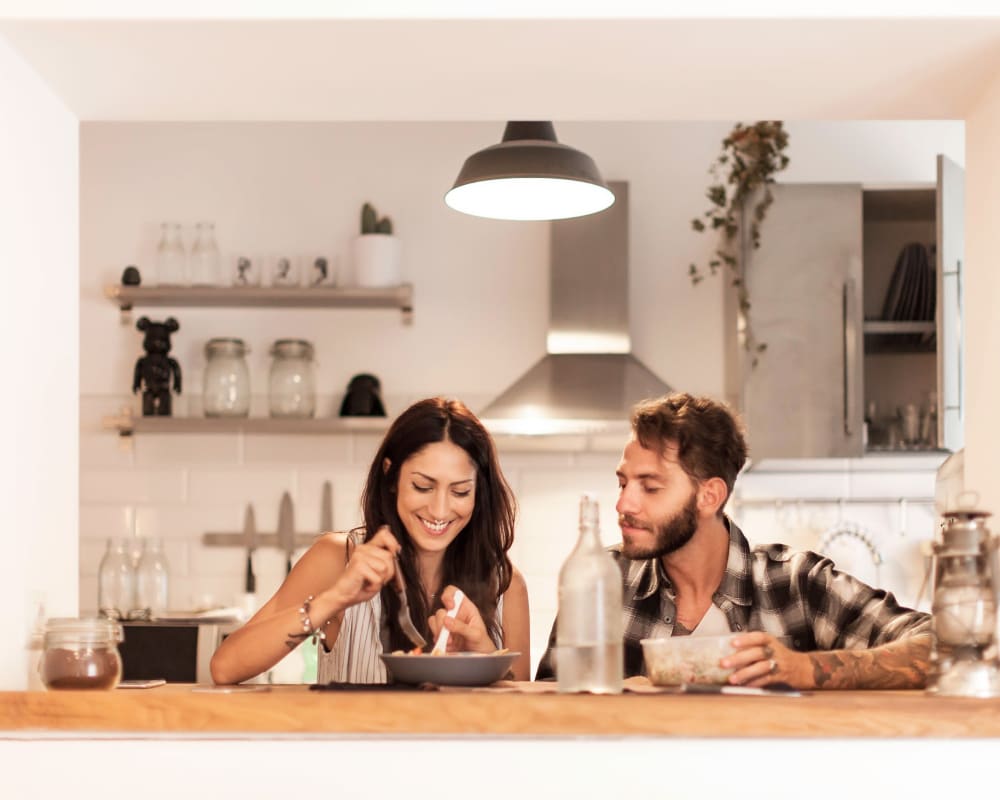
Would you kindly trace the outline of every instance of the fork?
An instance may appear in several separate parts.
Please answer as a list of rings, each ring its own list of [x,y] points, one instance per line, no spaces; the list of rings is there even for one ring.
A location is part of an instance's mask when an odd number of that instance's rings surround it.
[[[421,648],[425,647],[427,643],[416,628],[412,621],[408,601],[406,587],[399,562],[398,555],[395,555],[395,564],[394,586],[400,599],[400,607],[397,617],[398,623],[403,633],[416,647]]]
[[[431,654],[434,655],[442,655],[446,654],[448,641],[450,636],[449,630],[443,625]],[[461,590],[456,588],[453,599],[453,607],[447,612],[446,616],[453,618],[456,616],[460,606],[465,596]]]

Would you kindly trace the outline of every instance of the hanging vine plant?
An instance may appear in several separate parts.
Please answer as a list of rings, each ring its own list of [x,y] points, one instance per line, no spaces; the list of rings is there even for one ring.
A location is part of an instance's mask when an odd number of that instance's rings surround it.
[[[767,344],[756,340],[750,322],[750,300],[739,262],[740,250],[738,239],[742,225],[746,225],[750,246],[756,250],[760,245],[762,224],[773,201],[770,185],[775,182],[775,175],[787,167],[789,159],[785,153],[788,143],[788,135],[781,121],[759,121],[750,125],[737,124],[722,142],[722,152],[711,165],[709,172],[713,180],[705,194],[712,205],[701,215],[690,222],[695,231],[721,233],[723,242],[707,265],[709,274],[714,275],[725,266],[731,273],[731,283],[737,290],[739,307],[744,319],[743,342],[745,348],[751,355],[751,366],[755,367],[761,354],[766,350]],[[706,277],[705,271],[693,263],[688,267],[692,284],[697,285]]]

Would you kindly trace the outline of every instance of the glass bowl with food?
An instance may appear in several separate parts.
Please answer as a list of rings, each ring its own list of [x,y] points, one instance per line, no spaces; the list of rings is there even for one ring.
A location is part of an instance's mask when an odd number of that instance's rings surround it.
[[[647,676],[652,683],[658,685],[705,684],[726,684],[734,669],[720,666],[720,660],[734,652],[732,642],[734,634],[720,636],[680,636],[641,640]]]

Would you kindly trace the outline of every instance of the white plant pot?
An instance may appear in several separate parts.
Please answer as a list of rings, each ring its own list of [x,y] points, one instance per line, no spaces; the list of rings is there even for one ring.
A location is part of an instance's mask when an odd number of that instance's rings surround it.
[[[354,264],[356,285],[363,287],[381,287],[396,286],[402,284],[401,261],[401,246],[398,238],[388,234],[364,234],[354,239]]]

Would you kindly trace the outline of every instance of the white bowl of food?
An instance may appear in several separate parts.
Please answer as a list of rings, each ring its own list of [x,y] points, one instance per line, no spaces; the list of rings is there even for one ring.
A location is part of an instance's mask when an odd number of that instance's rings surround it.
[[[647,675],[652,684],[660,685],[703,684],[726,684],[734,669],[721,667],[720,660],[736,651],[731,644],[734,634],[721,636],[701,636],[693,635],[641,640]]]

